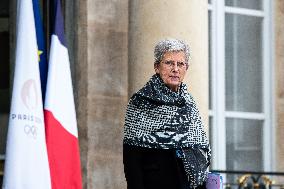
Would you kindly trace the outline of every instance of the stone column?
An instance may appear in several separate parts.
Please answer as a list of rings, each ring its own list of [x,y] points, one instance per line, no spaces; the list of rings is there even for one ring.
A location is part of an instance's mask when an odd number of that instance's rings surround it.
[[[88,56],[88,47],[87,43],[88,39],[87,30],[87,0],[72,0],[70,1],[66,1],[65,13],[66,13],[65,22],[66,28],[66,37],[67,39],[70,57],[71,72],[73,75],[73,82],[76,112],[78,128],[78,134],[80,151],[81,167],[83,189],[90,188],[88,185],[89,168],[88,157],[89,147],[88,126],[89,128],[88,119],[88,115],[90,101],[88,97]]]
[[[129,66],[129,95],[130,95],[143,86],[152,74],[154,74],[153,64],[154,60],[153,52],[155,44],[162,39],[169,37],[181,39],[187,42],[190,46],[191,52],[190,66],[184,82],[189,86],[189,90],[193,95],[200,109],[202,118],[206,126],[208,125],[208,69],[208,19],[207,0],[151,0],[131,0],[129,3]]]
[[[85,146],[81,151],[83,156],[85,183],[83,188],[110,189],[121,189],[126,188],[126,184],[123,171],[122,152],[123,125],[124,121],[124,115],[127,102],[128,92],[127,76],[128,70],[128,52],[127,48],[128,36],[128,0],[113,1],[97,0],[86,0],[87,4],[86,9],[87,14],[86,19],[86,32],[80,35],[87,40],[78,39],[87,47],[80,51],[88,57],[77,56],[86,61],[86,64],[82,64],[80,69],[86,70],[81,73],[81,77],[88,79],[82,84],[88,87],[82,89],[82,96],[77,97],[82,99],[81,108],[88,110],[79,112],[83,116],[85,120],[81,120],[82,124],[80,128],[83,132],[81,140]],[[81,26],[83,30],[85,27],[83,24]],[[81,64],[80,59],[77,64]],[[87,37],[82,36],[86,34]]]

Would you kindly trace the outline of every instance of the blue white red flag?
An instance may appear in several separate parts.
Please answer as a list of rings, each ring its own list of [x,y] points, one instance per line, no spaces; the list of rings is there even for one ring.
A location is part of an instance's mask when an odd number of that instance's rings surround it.
[[[7,140],[5,163],[3,189],[50,189],[51,185],[45,135],[42,98],[39,69],[39,60],[34,17],[32,0],[18,0],[17,19],[17,30],[15,67],[13,88]]]
[[[80,189],[82,188],[81,175],[80,161],[76,115],[75,110],[70,67],[68,52],[64,38],[63,19],[61,9],[60,0],[55,2],[55,23],[54,30],[51,37],[51,43],[49,61],[49,67],[47,81],[44,110],[46,130],[46,135],[48,154],[50,166],[52,189],[61,189],[65,188]]]

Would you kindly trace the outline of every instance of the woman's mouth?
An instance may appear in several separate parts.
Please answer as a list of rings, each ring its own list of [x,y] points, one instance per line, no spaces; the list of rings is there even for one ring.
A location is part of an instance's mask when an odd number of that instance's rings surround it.
[[[178,81],[179,81],[179,76],[170,76],[171,80]]]

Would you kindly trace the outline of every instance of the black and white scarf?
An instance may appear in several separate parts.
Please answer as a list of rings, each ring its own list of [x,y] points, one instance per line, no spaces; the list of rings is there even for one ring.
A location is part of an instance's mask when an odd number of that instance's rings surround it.
[[[175,149],[181,149],[183,153],[184,167],[186,172],[193,187],[203,183],[207,176],[206,170],[210,160],[210,148],[208,140],[204,131],[200,115],[195,102],[190,94],[188,93],[186,85],[182,83],[179,88],[178,92],[173,92],[167,87],[159,76],[160,75],[154,74],[145,86],[132,96],[128,104],[126,113],[124,131],[124,144],[150,148]],[[197,157],[188,157],[194,154],[192,150],[197,151],[199,155]],[[197,160],[197,162],[187,162],[192,158]],[[199,162],[200,156],[201,155],[202,162]],[[186,150],[190,148],[190,152]]]

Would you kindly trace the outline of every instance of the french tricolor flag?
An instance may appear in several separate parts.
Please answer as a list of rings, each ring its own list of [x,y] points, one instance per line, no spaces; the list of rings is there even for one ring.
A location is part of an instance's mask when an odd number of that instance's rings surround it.
[[[46,139],[51,179],[52,189],[81,189],[82,187],[81,177],[80,158],[78,142],[78,136],[77,125],[72,85],[69,60],[68,52],[64,38],[63,19],[61,9],[60,0],[55,0],[55,15],[54,30],[51,37],[51,41],[49,63],[44,110],[46,133]]]

